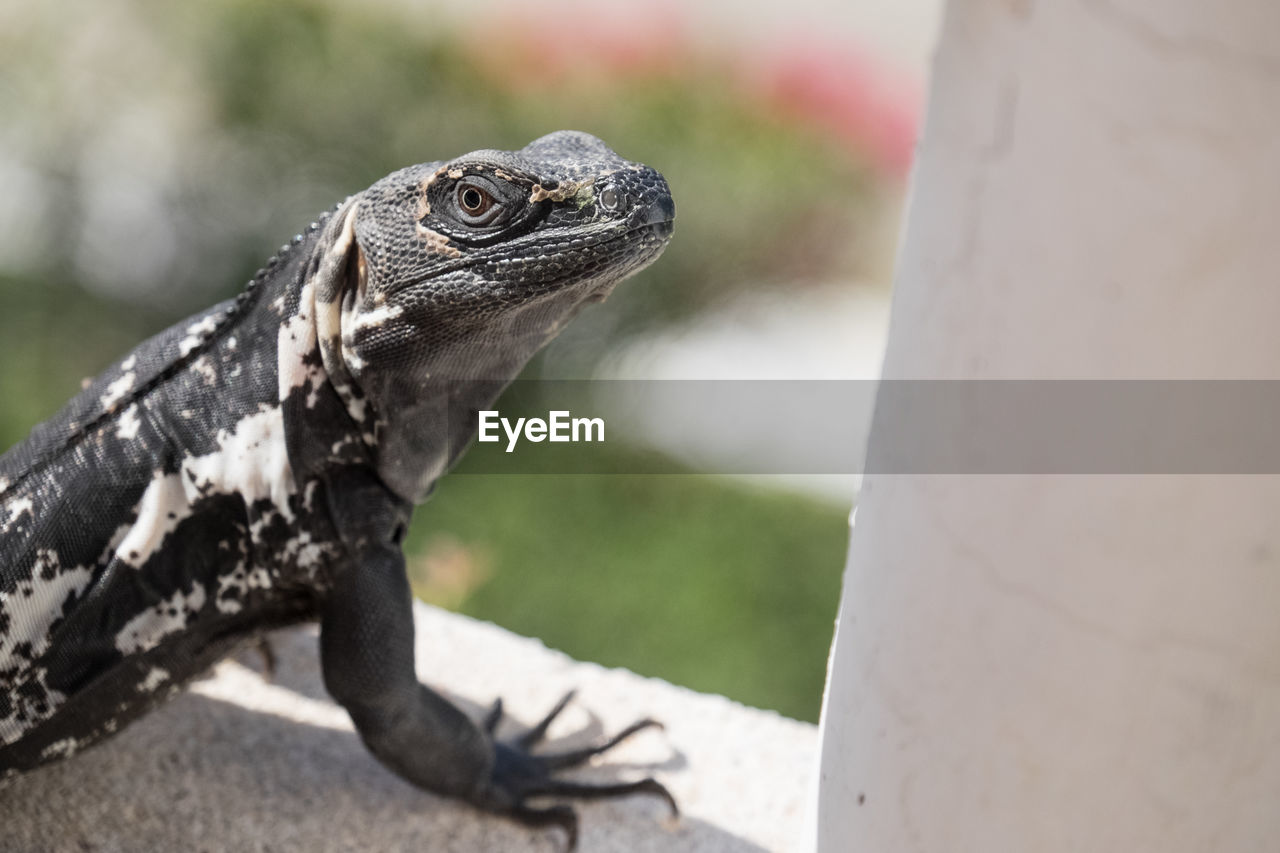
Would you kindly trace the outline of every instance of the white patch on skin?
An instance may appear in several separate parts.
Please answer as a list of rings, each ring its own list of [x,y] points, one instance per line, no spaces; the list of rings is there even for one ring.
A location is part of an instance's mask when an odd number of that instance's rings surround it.
[[[0,746],[15,743],[24,733],[50,717],[67,700],[65,695],[49,687],[47,683],[47,668],[37,667],[5,687],[13,703],[11,715],[0,719]],[[34,685],[30,693],[40,699],[28,698],[25,688]]]
[[[433,253],[446,257],[453,258],[461,257],[462,253],[444,234],[428,228],[420,222],[415,227],[416,233],[423,241],[427,249]]]
[[[212,333],[217,327],[216,317],[211,315],[187,327],[187,336],[182,339],[178,345],[180,356],[184,357],[202,345],[207,335]]]
[[[203,586],[195,585],[189,594],[179,590],[166,600],[140,613],[125,624],[115,638],[115,646],[124,656],[144,652],[156,647],[164,638],[185,628],[189,619],[204,606],[206,594]]]
[[[284,562],[293,564],[307,572],[309,576],[313,576],[325,558],[331,553],[331,547],[329,543],[313,542],[310,532],[304,530],[286,542],[282,554]]]
[[[218,598],[216,601],[216,606],[219,612],[228,615],[238,613],[243,609],[242,603],[235,599],[228,599]]]
[[[132,523],[125,523],[118,527],[107,544],[107,552],[110,553],[115,550],[128,534],[132,527]]]
[[[591,187],[595,178],[588,180],[574,181],[566,180],[559,183],[555,189],[551,190],[546,189],[540,184],[535,184],[530,192],[529,203],[533,204],[547,199],[557,202],[563,202],[578,195],[580,191]]]
[[[319,297],[329,294],[316,294],[310,310],[314,312],[314,327],[321,355],[331,386],[358,423],[364,421],[364,400],[357,401],[342,375],[354,369],[349,361],[344,363],[343,340],[343,323],[349,312],[343,310],[339,293],[334,293],[328,303]],[[355,241],[354,224],[358,206],[353,204],[345,217],[342,232],[327,251],[316,277],[317,281],[331,281],[338,275],[341,265],[346,263],[353,245],[359,251]]]
[[[0,477],[0,493],[5,491],[10,487],[10,482],[8,478]]]
[[[142,681],[138,683],[137,688],[140,692],[152,692],[169,680],[170,676],[169,672],[162,668],[158,667],[152,667]]]
[[[226,341],[225,344],[228,350],[236,351],[238,347],[238,342],[236,336],[229,336]]]
[[[131,354],[121,365],[120,369],[125,372],[132,371],[135,367],[137,362],[137,358],[136,354]]]
[[[57,552],[50,548],[37,548],[32,566],[32,581],[38,578],[42,579],[46,576],[55,576],[62,571],[60,558]]]
[[[307,571],[309,575],[314,575],[315,571],[320,568],[324,559],[329,556],[331,549],[329,543],[320,543],[312,542],[309,533],[304,533],[286,545],[286,553],[294,557],[295,563],[298,567]]]
[[[215,599],[215,606],[220,613],[227,614],[239,613],[243,608],[241,600],[247,587],[245,568],[241,562],[232,573],[218,575],[218,582],[219,586]],[[234,596],[228,596],[227,593],[232,590],[236,591]]]
[[[357,423],[363,423],[366,417],[367,401],[365,398],[356,398],[351,394],[350,387],[345,384],[334,383],[335,388],[346,403],[348,410]]]
[[[2,509],[6,510],[8,514],[7,519],[0,523],[0,534],[7,533],[14,529],[22,516],[27,515],[34,519],[34,503],[30,497],[21,497],[15,499]]]
[[[116,548],[117,557],[129,566],[140,567],[159,548],[168,534],[173,531],[182,520],[191,515],[191,504],[184,489],[182,477],[178,474],[157,473],[144,492],[137,509],[137,518]]]
[[[402,315],[404,311],[403,305],[385,303],[370,310],[360,312],[356,315],[353,325],[353,330],[363,330],[369,328],[378,327],[391,320]]]
[[[281,324],[278,334],[278,365],[279,399],[285,400],[294,388],[308,387],[307,408],[313,408],[318,400],[318,392],[323,383],[325,375],[321,365],[306,363],[306,358],[316,347],[316,330],[310,314],[314,307],[314,294],[312,282],[307,282],[300,293],[298,312]]]
[[[424,192],[438,180],[443,175],[449,170],[447,166],[439,169],[426,179],[421,186],[421,188]]]
[[[65,738],[54,742],[45,747],[41,752],[40,757],[43,759],[68,758],[80,749],[80,743],[74,738]]]
[[[141,421],[138,415],[138,407],[136,403],[126,408],[117,422],[116,437],[124,441],[130,441],[136,438],[141,426]]]
[[[185,458],[182,463],[181,481],[189,501],[193,502],[206,492],[242,495],[246,503],[250,505],[259,500],[270,499],[289,520],[293,518],[289,505],[289,496],[297,490],[287,454],[282,410],[278,407],[270,407],[242,418],[231,431],[220,430],[217,437],[218,450],[203,456]]]
[[[345,450],[349,447],[356,445],[357,440],[354,436],[347,435],[332,444],[330,452],[332,459],[342,459]]]
[[[8,619],[8,632],[0,638],[0,659],[18,667],[16,677],[0,681],[0,690],[4,690],[12,700],[11,715],[0,719],[0,744],[9,744],[18,740],[22,734],[53,714],[67,697],[46,685],[47,670],[43,667],[24,668],[48,650],[50,626],[61,616],[63,605],[69,595],[81,595],[91,582],[93,572],[82,567],[63,570],[56,552],[51,549],[38,549],[31,579],[19,582],[13,590],[0,594],[0,612]],[[19,656],[16,648],[22,644],[29,644],[29,649]],[[21,688],[34,684],[36,689],[28,691]]]
[[[136,378],[134,371],[128,371],[112,383],[108,384],[105,392],[100,398],[100,402],[104,409],[110,409],[126,395],[133,388]]]
[[[41,548],[37,553],[31,579],[19,582],[11,592],[0,592],[0,611],[8,617],[9,631],[0,638],[0,662],[13,658],[16,646],[23,643],[31,643],[30,657],[35,658],[46,650],[50,625],[61,616],[63,604],[71,593],[78,595],[87,588],[92,578],[92,570],[83,567],[61,568],[56,551]],[[52,576],[48,579],[44,578],[45,573]]]
[[[190,369],[195,372],[201,375],[207,385],[212,386],[216,385],[218,377],[212,361],[208,355],[202,355],[192,363]]]
[[[241,600],[249,590],[270,588],[274,583],[270,572],[260,566],[248,570],[242,561],[233,572],[218,577],[219,587],[215,601],[215,605],[220,612],[229,614],[238,612],[244,607]],[[228,591],[235,591],[235,597],[224,597]]]
[[[355,349],[355,336],[360,327],[360,318],[364,313],[358,310],[354,300],[343,302],[339,318],[340,335],[338,344],[342,359],[346,365],[347,371],[352,377],[359,377],[364,364]],[[370,314],[387,311],[389,307],[384,304],[370,310]],[[385,320],[381,320],[375,325],[380,325]]]

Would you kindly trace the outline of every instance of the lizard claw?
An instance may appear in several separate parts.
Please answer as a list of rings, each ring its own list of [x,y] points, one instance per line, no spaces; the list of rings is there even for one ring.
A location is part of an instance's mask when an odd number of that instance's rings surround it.
[[[528,749],[544,740],[547,731],[552,723],[570,702],[576,694],[576,690],[569,690],[556,704],[536,725],[516,739],[516,744],[523,749]]]
[[[492,737],[495,733],[496,729],[504,714],[503,701],[499,696],[494,702],[490,709],[487,713],[482,723],[482,728],[486,734]]]
[[[594,756],[604,753],[643,729],[663,726],[655,720],[643,719],[595,745],[577,749],[538,755],[530,752],[529,748],[544,740],[549,726],[574,697],[571,690],[535,726],[509,742],[495,741],[496,759],[489,786],[479,794],[477,806],[503,814],[530,827],[558,826],[566,832],[568,852],[576,848],[578,836],[578,817],[572,806],[559,804],[543,808],[528,806],[527,799],[534,797],[561,797],[584,800],[609,798],[638,794],[649,794],[664,799],[674,816],[679,816],[678,805],[669,790],[654,778],[647,778],[631,782],[609,783],[588,783],[556,778],[553,774],[557,771],[581,765]],[[498,700],[486,716],[482,726],[491,737],[502,717],[502,702]]]

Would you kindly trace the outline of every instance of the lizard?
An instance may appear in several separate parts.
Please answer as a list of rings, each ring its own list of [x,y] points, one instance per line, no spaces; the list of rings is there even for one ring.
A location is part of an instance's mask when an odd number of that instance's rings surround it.
[[[277,627],[318,620],[323,681],[375,758],[414,785],[535,826],[559,826],[575,847],[579,820],[568,800],[645,793],[662,798],[676,814],[675,798],[657,780],[590,785],[557,775],[657,722],[645,718],[595,746],[558,752],[534,751],[569,695],[522,737],[498,739],[501,700],[479,724],[416,677],[410,590],[402,546],[410,516],[473,439],[478,418],[534,354],[586,305],[603,300],[619,282],[656,260],[672,237],[675,209],[667,182],[656,169],[624,159],[589,133],[559,130],[515,151],[483,150],[394,172],[336,205],[280,250],[238,295],[151,337],[86,385],[63,409],[0,457],[0,777],[70,756],[119,730],[230,653]]]

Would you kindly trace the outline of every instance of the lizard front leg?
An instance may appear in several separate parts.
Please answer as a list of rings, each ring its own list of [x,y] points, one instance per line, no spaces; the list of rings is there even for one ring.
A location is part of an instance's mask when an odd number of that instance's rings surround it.
[[[321,611],[321,652],[325,687],[348,711],[361,738],[382,763],[415,785],[536,826],[557,825],[567,832],[570,850],[577,844],[577,816],[569,805],[531,806],[529,798],[552,796],[583,799],[650,793],[661,797],[676,811],[675,799],[653,778],[631,783],[595,785],[556,778],[554,772],[580,764],[611,748],[627,736],[656,723],[644,719],[598,746],[559,753],[535,754],[530,749],[542,739],[550,722],[569,700],[567,696],[533,730],[508,743],[493,737],[502,711],[498,702],[481,728],[453,704],[418,681],[414,670],[414,634],[411,593],[399,544],[408,516],[407,505],[390,495],[371,472],[347,469],[329,483],[331,512],[349,556],[335,572]]]

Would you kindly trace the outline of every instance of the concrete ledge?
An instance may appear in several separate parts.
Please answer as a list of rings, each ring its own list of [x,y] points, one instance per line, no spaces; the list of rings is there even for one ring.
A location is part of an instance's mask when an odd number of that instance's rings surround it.
[[[16,779],[0,790],[0,849],[28,851],[372,851],[549,851],[563,849],[561,834],[528,829],[417,790],[387,772],[365,751],[342,710],[326,696],[319,676],[316,628],[309,626],[273,635],[278,664],[272,684],[261,679],[255,654],[222,663],[206,678],[114,739],[67,761]],[[673,828],[660,801],[645,797],[581,805],[581,851],[687,851],[731,853],[798,850],[809,814],[809,791],[817,747],[817,727],[629,673],[580,662],[499,628],[418,604],[417,609],[419,674],[478,718],[498,694],[519,724],[530,724],[571,687],[579,696],[550,732],[564,746],[586,742],[648,715],[665,721],[668,730],[642,733],[578,776],[588,779],[631,778],[652,772],[672,789],[685,813]]]

